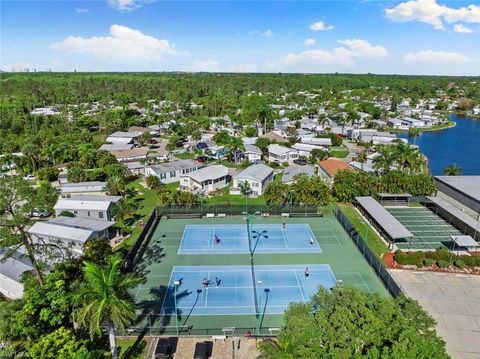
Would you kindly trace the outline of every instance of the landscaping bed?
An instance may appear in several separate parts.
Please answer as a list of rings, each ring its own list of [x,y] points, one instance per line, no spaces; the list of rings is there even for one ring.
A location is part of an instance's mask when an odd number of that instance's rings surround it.
[[[399,250],[392,252],[385,253],[383,258],[386,266],[393,269],[405,269],[431,271],[460,273],[473,274],[480,274],[480,254],[468,255],[457,255],[445,249],[439,249],[433,252],[424,252],[420,251],[410,252],[403,252]]]

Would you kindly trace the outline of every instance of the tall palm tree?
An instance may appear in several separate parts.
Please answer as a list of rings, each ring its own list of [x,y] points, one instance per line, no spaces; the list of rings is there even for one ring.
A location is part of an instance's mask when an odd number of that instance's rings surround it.
[[[129,291],[139,285],[141,279],[132,274],[125,274],[121,272],[121,267],[122,259],[118,256],[113,256],[108,261],[106,265],[102,266],[86,261],[83,268],[84,282],[74,294],[73,299],[74,306],[73,319],[77,325],[88,328],[91,339],[97,335],[101,335],[102,327],[107,325],[111,352],[114,359],[118,358],[115,337],[115,328],[124,331],[125,326],[132,322],[135,318],[135,303],[133,298]]]
[[[237,153],[238,151],[245,150],[245,146],[242,139],[239,137],[232,137],[229,146],[230,157],[232,158],[233,157],[234,158],[234,162],[237,163],[237,159],[238,157]]]
[[[458,166],[454,163],[451,164],[445,167],[444,172],[445,175],[448,176],[458,176],[462,174],[462,168]]]
[[[419,160],[417,153],[418,151],[409,145],[403,142],[398,142],[394,149],[394,156],[397,163],[400,169],[404,170],[408,169],[412,169],[411,166],[417,167],[414,162],[415,160]]]
[[[373,166],[375,170],[379,171],[384,173],[389,172],[392,166],[395,162],[395,155],[392,149],[392,146],[379,146],[378,149],[378,156],[374,158],[373,162]]]
[[[106,184],[105,189],[105,190],[107,194],[112,196],[123,195],[124,192],[126,187],[124,180],[119,176],[114,176],[110,178],[109,178]]]
[[[239,183],[239,187],[241,195],[245,197],[245,209],[248,213],[248,197],[251,192],[251,187],[249,182],[245,181]]]

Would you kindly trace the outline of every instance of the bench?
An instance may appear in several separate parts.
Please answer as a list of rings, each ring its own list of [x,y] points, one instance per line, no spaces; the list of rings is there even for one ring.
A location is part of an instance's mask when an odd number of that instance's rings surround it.
[[[206,218],[215,218],[215,214],[213,213],[206,213]]]
[[[280,331],[280,328],[268,328],[268,330],[271,336],[272,335],[274,334],[274,332],[277,333]]]
[[[219,218],[226,218],[226,214],[224,213],[218,213],[217,216]]]
[[[290,217],[290,214],[288,213],[281,213],[281,216],[284,217]]]
[[[261,217],[267,218],[271,215],[267,212],[262,212],[261,215]]]
[[[225,335],[213,335],[212,338],[214,341],[219,340],[224,340],[224,342],[227,338],[227,336]]]

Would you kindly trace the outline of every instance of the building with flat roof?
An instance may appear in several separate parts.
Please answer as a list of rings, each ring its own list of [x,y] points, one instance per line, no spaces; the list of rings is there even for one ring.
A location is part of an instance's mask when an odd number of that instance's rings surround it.
[[[93,195],[76,195],[69,198],[63,198],[58,200],[54,207],[56,216],[59,216],[62,211],[72,212],[75,216],[98,219],[106,221],[110,221],[114,219],[114,210],[115,204],[122,198],[119,196]]]
[[[205,166],[199,162],[191,160],[179,160],[177,161],[154,165],[150,165],[145,168],[145,177],[152,175],[159,178],[160,182],[165,183],[170,183],[180,181],[180,176],[188,174],[196,171]]]
[[[282,182],[286,184],[291,184],[295,182],[295,176],[299,174],[305,174],[309,176],[311,176],[315,175],[315,167],[310,165],[301,166],[297,165],[291,165],[284,169],[282,178]]]
[[[435,176],[434,179],[436,187],[438,191],[436,195],[442,197],[452,204],[474,216],[480,214],[480,176]]]
[[[72,196],[72,195],[89,194],[102,195],[105,188],[106,182],[94,181],[88,182],[66,183],[60,186],[61,197],[68,198]]]

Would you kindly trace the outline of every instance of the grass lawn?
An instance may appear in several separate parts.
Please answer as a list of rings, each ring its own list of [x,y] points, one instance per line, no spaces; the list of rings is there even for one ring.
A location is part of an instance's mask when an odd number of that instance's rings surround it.
[[[205,202],[207,204],[228,204],[237,205],[241,204],[241,205],[245,204],[245,198],[240,195],[231,195],[229,192],[230,187],[226,187],[222,189],[222,196],[215,196],[207,198]],[[248,198],[248,205],[265,205],[265,200],[263,196],[259,196],[256,198]]]
[[[368,236],[368,240],[366,240],[366,232],[365,225],[361,222],[363,221],[361,217],[352,205],[342,204],[341,203],[340,207],[345,214],[369,247],[374,253],[380,259],[384,253],[388,251],[388,247],[373,229],[369,225]]]
[[[348,149],[344,146],[340,147],[332,147],[332,148],[330,152],[331,156],[338,158],[345,158],[348,154],[349,153]]]
[[[142,230],[138,224],[140,220],[146,221],[156,205],[159,203],[155,192],[146,187],[141,184],[141,179],[138,179],[128,184],[128,186],[137,190],[136,199],[137,197],[140,201],[141,208],[136,213],[141,216],[134,224],[135,227],[133,229],[130,237],[119,245],[116,249],[125,246],[131,246],[136,240],[140,234],[141,230]]]
[[[145,358],[147,353],[148,339],[142,339],[137,342],[136,336],[131,338],[117,338],[116,342],[119,354],[119,358],[126,359],[126,358],[133,359],[141,359]]]
[[[182,153],[176,154],[174,156],[179,159],[185,160],[188,159],[194,159],[196,156],[197,155],[193,152],[186,152]]]
[[[180,182],[178,181],[174,182],[166,184],[165,183],[165,187],[169,190],[174,190],[179,188],[179,186]]]

